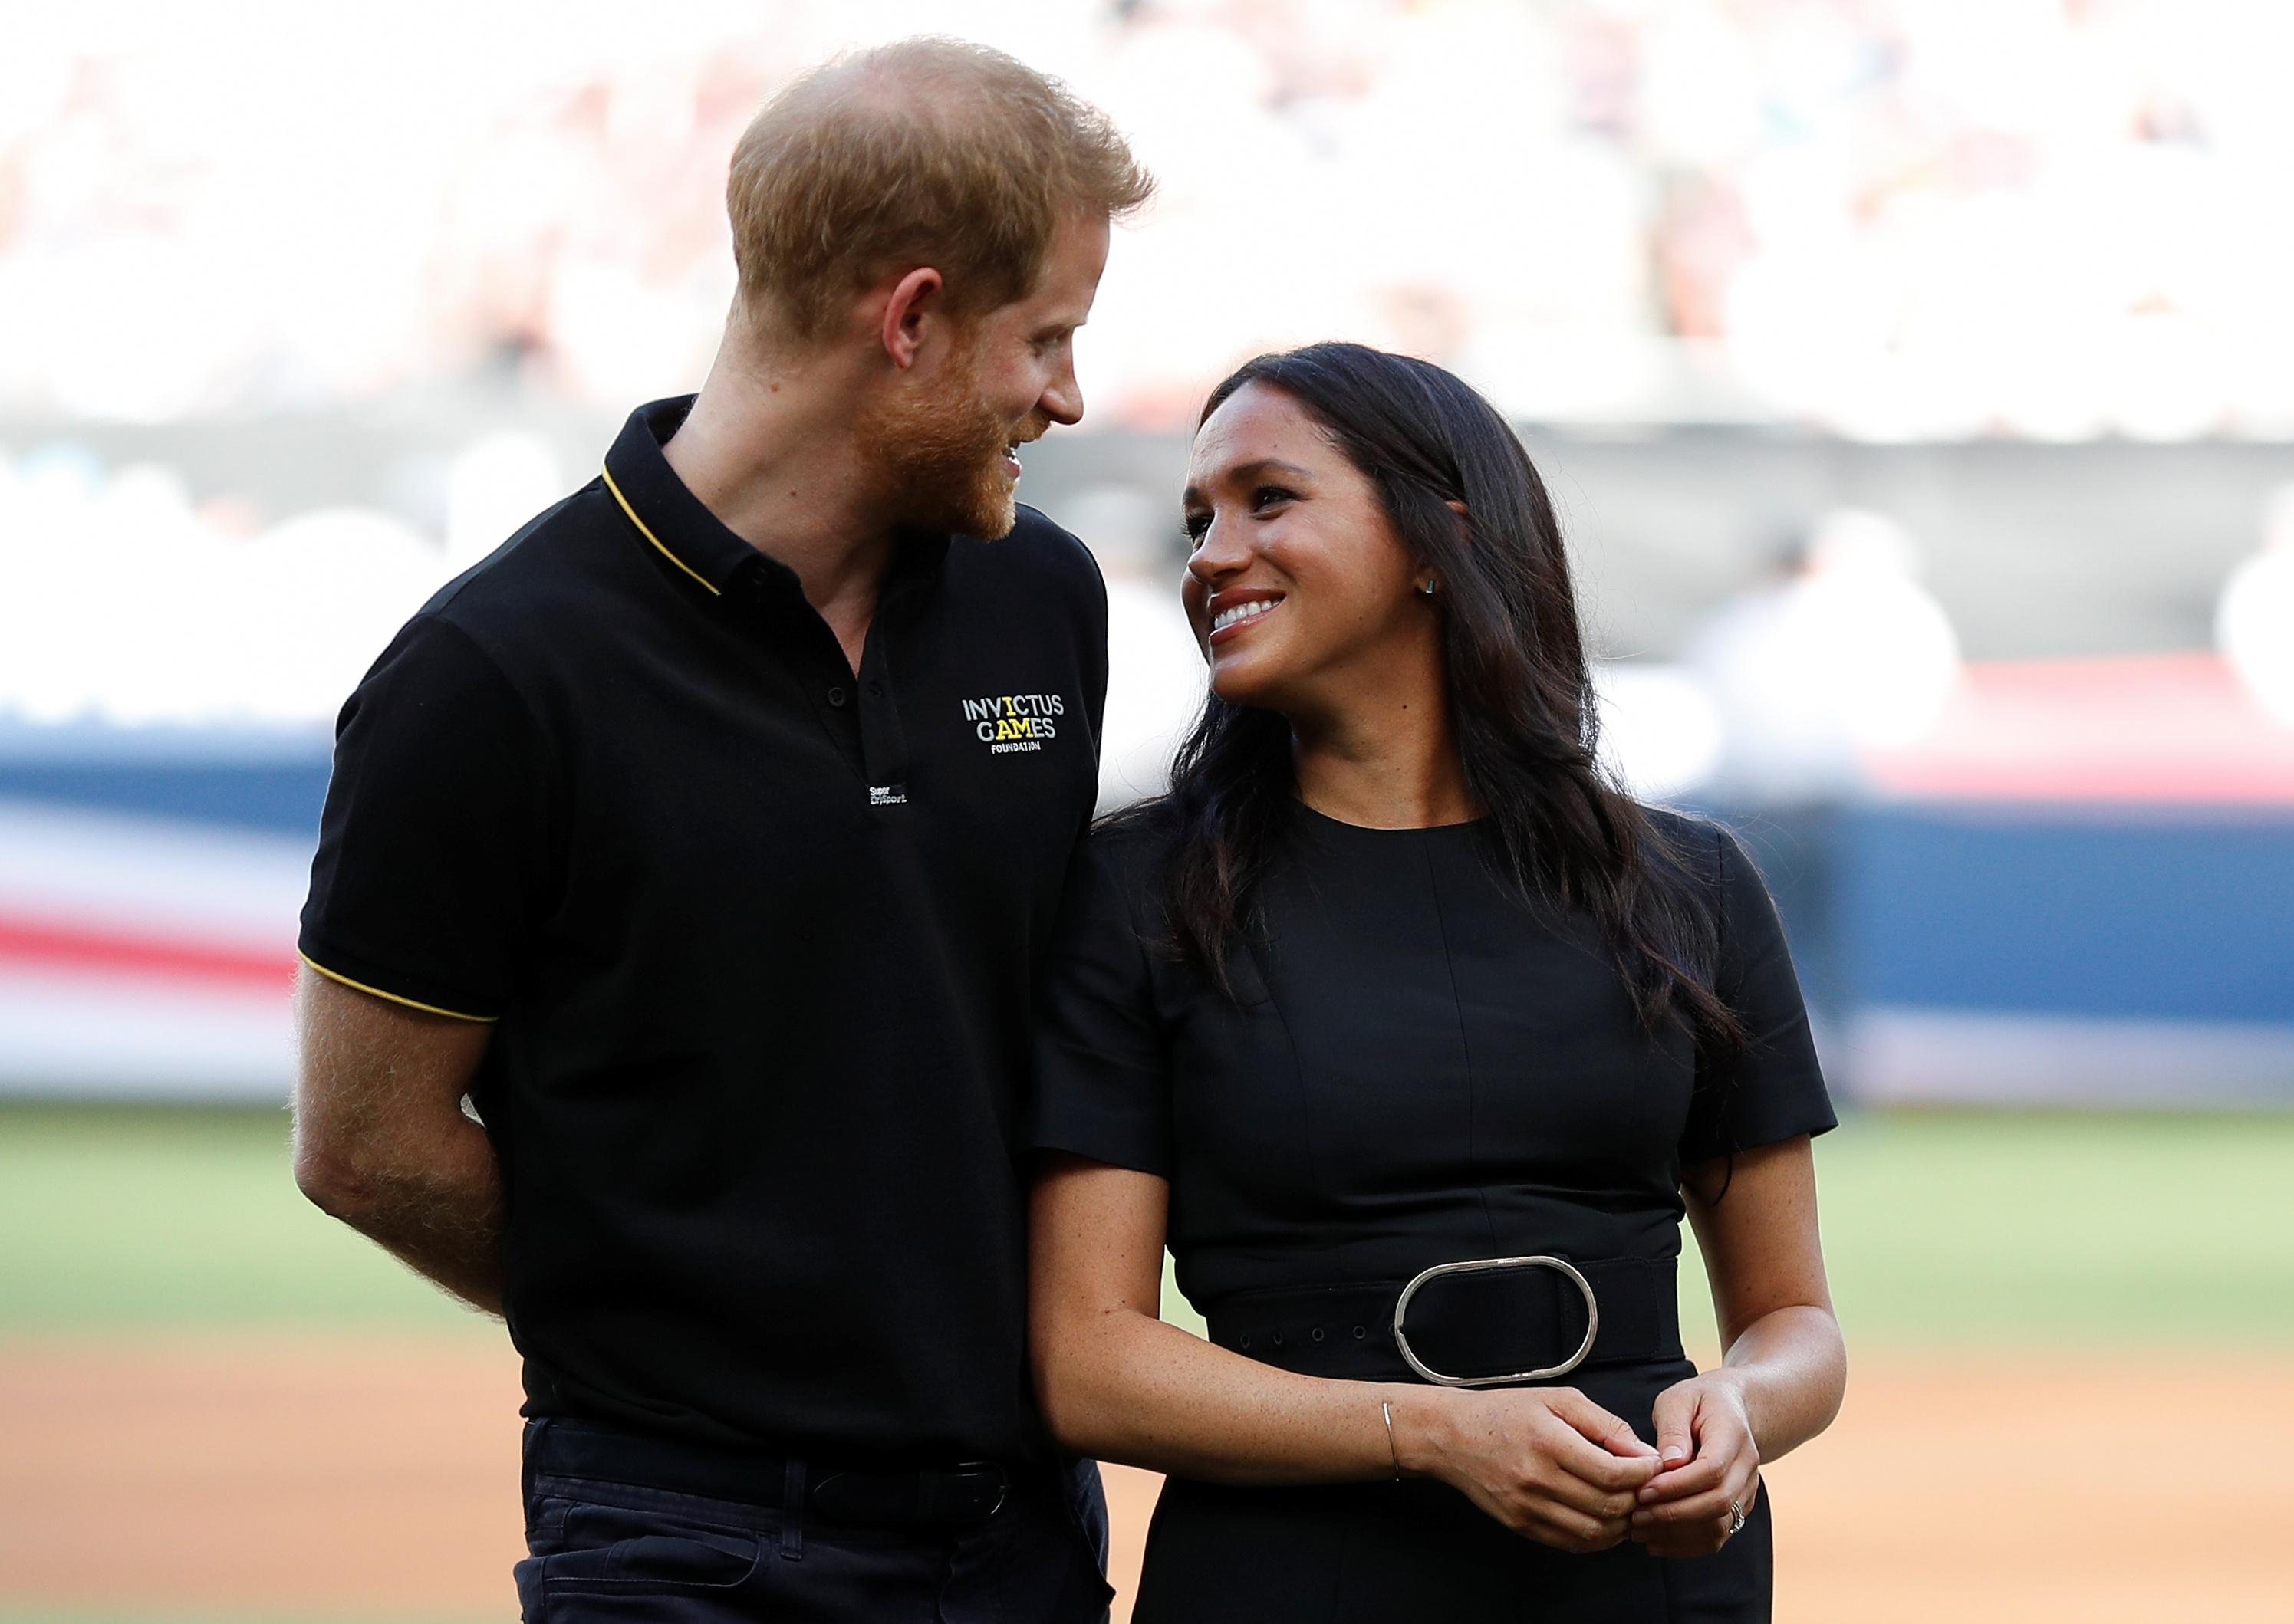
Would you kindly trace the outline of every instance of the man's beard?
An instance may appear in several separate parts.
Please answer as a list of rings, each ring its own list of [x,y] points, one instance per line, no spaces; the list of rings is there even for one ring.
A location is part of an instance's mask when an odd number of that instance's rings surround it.
[[[1009,533],[1016,522],[1013,484],[1003,472],[1003,451],[1014,438],[1013,426],[989,407],[978,385],[975,343],[963,340],[948,360],[947,383],[934,390],[912,388],[888,397],[862,418],[858,427],[861,453],[877,471],[885,500],[897,524],[928,532],[948,532],[993,540]],[[1032,422],[1018,430],[1020,438],[1032,438],[1044,426]]]

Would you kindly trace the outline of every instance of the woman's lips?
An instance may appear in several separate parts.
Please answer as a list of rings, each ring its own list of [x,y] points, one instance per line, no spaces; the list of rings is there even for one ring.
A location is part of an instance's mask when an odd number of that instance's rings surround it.
[[[1222,624],[1216,620],[1207,639],[1208,644],[1217,646],[1232,640],[1279,608],[1281,598],[1255,600],[1232,607],[1242,612]],[[1223,610],[1222,616],[1232,612]]]

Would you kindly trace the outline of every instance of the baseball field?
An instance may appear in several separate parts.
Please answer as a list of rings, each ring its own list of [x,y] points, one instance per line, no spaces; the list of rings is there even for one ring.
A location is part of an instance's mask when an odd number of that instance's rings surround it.
[[[2294,1116],[1950,1115],[1856,1116],[1818,1150],[1826,1246],[1852,1366],[1848,1407],[1831,1433],[1766,1473],[1777,1509],[1779,1619],[1790,1621],[2294,1620]],[[516,1368],[499,1328],[466,1314],[302,1203],[289,1180],[281,1112],[0,1106],[0,1624],[316,1624],[320,1620],[456,1621],[513,1618],[508,1568],[517,1554]],[[1110,1472],[1120,1583],[1134,1572],[1154,1483],[1143,1473]],[[1710,1327],[1695,1277],[1684,1280],[1688,1324]]]

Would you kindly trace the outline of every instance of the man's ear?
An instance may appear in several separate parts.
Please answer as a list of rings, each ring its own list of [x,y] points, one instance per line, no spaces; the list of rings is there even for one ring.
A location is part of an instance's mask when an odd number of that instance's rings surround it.
[[[908,272],[892,288],[883,306],[880,331],[881,342],[896,368],[906,369],[913,365],[932,323],[943,318],[945,305],[943,276],[934,268],[921,266]]]

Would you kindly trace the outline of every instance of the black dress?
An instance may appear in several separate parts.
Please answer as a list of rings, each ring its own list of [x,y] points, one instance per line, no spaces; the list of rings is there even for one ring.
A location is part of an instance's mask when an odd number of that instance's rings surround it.
[[[1045,995],[1031,1143],[1168,1179],[1170,1244],[1181,1287],[1221,1344],[1289,1369],[1372,1380],[1414,1380],[1378,1309],[1422,1269],[1460,1260],[1550,1253],[1584,1266],[1603,1304],[1595,1355],[1563,1378],[1651,1439],[1654,1399],[1695,1369],[1680,1354],[1672,1303],[1684,1164],[1835,1125],[1777,918],[1761,881],[1735,838],[1710,824],[1654,808],[1720,919],[1717,989],[1746,1022],[1754,1047],[1726,1076],[1705,1076],[1685,1035],[1645,1035],[1590,916],[1546,916],[1510,900],[1483,860],[1481,824],[1389,832],[1346,825],[1298,805],[1263,894],[1265,939],[1239,959],[1241,1009],[1161,951],[1158,877],[1166,839],[1149,820],[1094,833],[1077,860]],[[1595,1556],[1569,1555],[1508,1531],[1446,1485],[1429,1482],[1245,1489],[1171,1478],[1155,1512],[1135,1618],[1143,1624],[1546,1620],[1666,1624],[1768,1618],[1771,1546],[1766,1485],[1747,1527],[1711,1556],[1657,1560],[1631,1541]],[[1526,1369],[1565,1359],[1586,1326],[1582,1297],[1558,1274],[1542,1269],[1489,1278],[1508,1297],[1457,1295],[1466,1336],[1523,1344],[1428,1360],[1460,1376]]]

